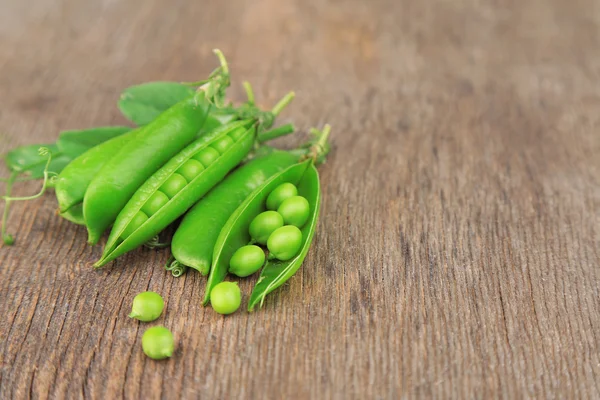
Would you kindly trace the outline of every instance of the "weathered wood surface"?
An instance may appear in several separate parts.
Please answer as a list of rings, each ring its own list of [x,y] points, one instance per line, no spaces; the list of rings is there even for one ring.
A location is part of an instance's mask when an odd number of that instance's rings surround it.
[[[244,98],[239,83],[246,78],[255,84],[258,98],[268,105],[292,88],[299,96],[283,117],[304,128],[331,122],[335,149],[321,171],[324,198],[317,237],[301,272],[267,301],[262,311],[223,318],[199,304],[206,280],[193,272],[177,280],[162,269],[168,252],[138,251],[120,259],[113,267],[94,272],[88,265],[100,256],[101,248],[88,247],[84,230],[56,217],[54,196],[15,206],[9,222],[18,233],[16,246],[0,249],[0,398],[240,398],[296,398],[375,399],[409,397],[466,398],[600,398],[600,239],[600,11],[596,1],[379,0],[145,1],[3,0],[0,15],[0,148],[4,151],[17,145],[53,141],[59,130],[125,122],[114,105],[122,88],[147,80],[196,80],[216,65],[210,50],[219,46],[229,58],[235,83],[230,92],[236,101]],[[158,322],[174,330],[180,348],[171,360],[155,363],[142,355],[140,341],[144,326],[126,318],[133,295],[150,288],[165,295],[167,312]],[[37,183],[20,185],[19,193],[35,192]],[[300,137],[280,141],[285,147],[299,143]],[[247,295],[249,280],[241,285]]]

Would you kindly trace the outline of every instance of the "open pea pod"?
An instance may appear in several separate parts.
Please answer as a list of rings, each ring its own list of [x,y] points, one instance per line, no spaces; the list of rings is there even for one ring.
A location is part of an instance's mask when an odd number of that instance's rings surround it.
[[[229,218],[220,233],[214,248],[212,265],[207,283],[203,304],[207,305],[210,298],[210,293],[215,286],[224,280],[227,274],[230,260],[236,250],[250,242],[249,226],[252,220],[264,210],[267,197],[276,187],[283,183],[288,182],[298,185],[305,173],[312,165],[312,160],[307,160],[293,165],[268,179],[264,184],[253,191]]]
[[[245,120],[224,125],[198,139],[172,158],[156,172],[136,191],[117,217],[104,250],[102,257],[94,266],[99,267],[121,255],[142,245],[160,232],[182,215],[197,201],[226,176],[228,172],[241,162],[251,149],[256,137],[256,125],[254,120]]]
[[[282,261],[275,259],[268,260],[261,272],[260,276],[251,293],[248,305],[248,311],[253,311],[254,307],[258,304],[262,305],[266,296],[284,283],[293,276],[302,264],[307,254],[313,239],[316,229],[320,206],[320,187],[319,178],[317,170],[312,163],[303,175],[298,184],[298,194],[307,199],[310,206],[310,212],[308,220],[301,230],[302,234],[302,244],[298,255],[287,261]]]

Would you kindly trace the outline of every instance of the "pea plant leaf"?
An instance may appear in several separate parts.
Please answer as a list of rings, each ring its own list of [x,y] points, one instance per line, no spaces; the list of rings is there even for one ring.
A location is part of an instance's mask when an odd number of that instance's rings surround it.
[[[138,126],[143,126],[155,119],[158,115],[178,102],[194,94],[194,89],[190,87],[176,82],[156,81],[133,86],[126,89],[122,92],[118,105],[123,115]]]
[[[46,147],[52,153],[53,157],[48,167],[49,172],[59,173],[71,160],[71,158],[61,153],[56,144],[33,144],[19,147],[7,153],[5,160],[8,167],[11,171],[26,174],[33,179],[42,179],[43,173],[47,159],[47,157],[39,154],[39,148]]]
[[[131,127],[118,126],[113,127],[100,127],[82,130],[70,130],[61,132],[56,143],[60,152],[74,159],[86,151],[95,146],[108,140],[121,135],[131,130]]]
[[[104,127],[79,130],[75,130],[65,131],[60,134],[56,143],[48,144],[37,144],[21,146],[10,151],[6,154],[5,162],[10,171],[26,175],[32,179],[42,179],[47,157],[39,154],[38,150],[42,147],[48,148],[52,155],[51,161],[48,168],[49,173],[59,174],[69,162],[91,148],[112,138],[127,132],[131,129],[130,127]]]

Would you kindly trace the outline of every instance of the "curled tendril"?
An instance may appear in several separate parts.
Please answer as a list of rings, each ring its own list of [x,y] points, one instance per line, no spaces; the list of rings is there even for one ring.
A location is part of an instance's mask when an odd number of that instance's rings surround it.
[[[164,248],[169,246],[171,242],[160,242],[160,240],[159,235],[154,236],[154,237],[144,244],[144,247],[151,249]]]
[[[177,261],[172,255],[165,266],[165,270],[170,271],[173,277],[180,277],[187,272],[188,268],[187,266]]]

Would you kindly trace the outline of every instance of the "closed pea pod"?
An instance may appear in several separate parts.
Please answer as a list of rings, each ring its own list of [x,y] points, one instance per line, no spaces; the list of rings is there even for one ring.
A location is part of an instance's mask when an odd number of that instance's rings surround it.
[[[268,154],[254,159],[234,171],[187,212],[173,237],[171,249],[175,262],[194,268],[204,275],[208,274],[211,266],[215,244],[222,229],[229,217],[247,197],[254,190],[275,174],[296,163],[297,157],[283,151],[273,151]]]
[[[127,143],[132,140],[137,133],[137,130],[133,130],[93,147],[69,163],[58,176],[55,186],[55,193],[58,201],[60,214],[76,223],[83,224],[83,211],[82,206],[85,193],[91,181],[113,155]],[[80,217],[70,217],[76,215]]]
[[[94,266],[102,266],[120,255],[137,247],[149,240],[180,216],[205,194],[245,157],[254,143],[256,131],[253,119],[229,124],[215,130],[190,145],[170,160],[138,189],[118,216],[110,235],[102,257]],[[244,131],[227,149],[222,148],[223,153],[205,165],[198,175],[189,182],[180,174],[176,172],[191,159],[197,159],[197,155],[211,148],[224,137],[235,132],[243,127]],[[150,201],[155,202],[157,192],[163,193],[169,200],[160,207],[144,207]],[[146,214],[145,209],[153,214]]]
[[[203,125],[209,112],[211,99],[207,99],[206,92],[220,94],[223,87],[229,85],[227,63],[219,51],[222,71],[213,75],[204,90],[200,90],[190,97],[172,106],[147,125],[139,129],[133,140],[124,145],[98,173],[90,184],[84,196],[83,211],[88,230],[88,242],[97,243],[102,233],[114,220],[137,189],[163,165],[183,148],[192,142]]]

